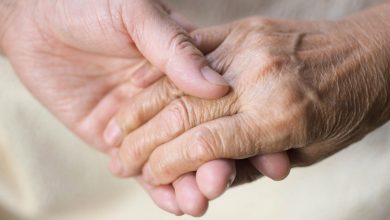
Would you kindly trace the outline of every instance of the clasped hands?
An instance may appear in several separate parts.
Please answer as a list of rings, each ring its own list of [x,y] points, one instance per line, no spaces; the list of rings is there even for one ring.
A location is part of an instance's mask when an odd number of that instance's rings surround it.
[[[21,80],[36,98],[69,128],[89,144],[111,156],[110,169],[115,175],[122,177],[135,176],[161,208],[175,214],[201,215],[206,211],[208,202],[222,194],[228,186],[253,181],[262,174],[276,180],[284,179],[292,166],[305,166],[315,163],[357,141],[389,119],[390,112],[388,92],[389,81],[387,59],[389,52],[388,34],[383,29],[390,6],[384,5],[339,21],[319,22],[292,21],[254,17],[219,26],[195,30],[190,23],[161,3],[153,0],[67,1],[36,0],[25,2],[17,1],[0,36],[1,48],[9,59]]]
[[[196,30],[191,34],[198,48],[205,54],[212,68],[224,75],[232,90],[224,97],[214,100],[206,100],[187,95],[175,86],[168,78],[164,77],[135,96],[112,118],[106,132],[114,130],[121,132],[111,143],[120,143],[118,148],[112,151],[111,171],[117,176],[126,177],[141,174],[143,180],[154,185],[170,184],[183,178],[191,179],[191,171],[195,175],[200,191],[210,200],[223,193],[221,186],[219,191],[211,190],[204,182],[212,182],[210,175],[204,174],[204,164],[220,161],[231,165],[221,170],[228,170],[224,177],[231,177],[232,185],[255,180],[261,172],[276,180],[285,178],[291,166],[307,166],[329,156],[364,137],[369,131],[385,122],[368,112],[387,108],[384,100],[378,101],[378,94],[386,88],[384,84],[377,88],[366,83],[371,76],[361,66],[371,55],[364,54],[364,49],[359,44],[370,45],[370,42],[354,42],[347,38],[354,32],[352,28],[347,29],[352,33],[340,33],[340,29],[346,29],[349,22],[311,22],[274,20],[255,17],[225,25]],[[195,215],[199,213],[184,206],[182,209]],[[176,194],[180,202],[180,191]]]
[[[364,137],[367,133],[385,122],[377,116],[373,116],[370,112],[388,108],[385,101],[378,101],[378,95],[386,89],[385,83],[376,88],[366,82],[374,79],[362,67],[370,58],[360,46],[372,43],[348,39],[353,33],[353,28],[348,28],[349,33],[340,33],[340,29],[347,29],[348,22],[311,22],[276,20],[255,17],[225,25],[196,30],[191,34],[198,48],[205,54],[212,68],[224,75],[232,90],[224,97],[214,100],[206,100],[187,95],[173,84],[168,78],[164,77],[135,96],[112,118],[106,132],[114,130],[121,132],[111,143],[120,143],[118,148],[112,151],[111,170],[116,176],[125,177],[141,174],[143,180],[154,185],[170,184],[183,178],[191,179],[191,171],[195,175],[200,190],[207,199],[213,199],[224,191],[222,187],[213,191],[203,182],[212,183],[212,177],[204,173],[204,164],[217,162],[226,163],[225,181],[230,177],[233,185],[252,181],[259,177],[261,172],[278,181],[287,176],[290,166],[308,166],[329,156]],[[185,206],[181,209],[196,216],[200,212],[196,212]],[[180,203],[180,196],[180,190],[177,194]]]

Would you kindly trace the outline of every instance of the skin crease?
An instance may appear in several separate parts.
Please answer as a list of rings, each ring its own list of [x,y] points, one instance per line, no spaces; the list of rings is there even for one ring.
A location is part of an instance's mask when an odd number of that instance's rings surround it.
[[[255,155],[287,151],[293,166],[308,166],[325,158],[361,139],[367,134],[387,122],[390,117],[390,99],[389,92],[390,82],[388,58],[390,54],[390,23],[390,4],[384,4],[338,21],[319,21],[313,22],[280,20],[255,17],[225,25],[198,30],[193,33],[194,40],[200,49],[205,52],[212,67],[222,73],[232,87],[232,91],[226,96],[217,100],[204,100],[184,95],[168,79],[163,79],[136,96],[131,108],[133,115],[119,114],[112,119],[130,124],[133,131],[125,139],[115,161],[122,166],[119,175],[128,176],[142,168],[144,178],[150,183],[156,185],[169,183],[184,173],[198,170],[201,165],[208,161],[222,158],[241,159]],[[156,96],[155,105],[141,107],[137,99]],[[146,112],[157,115],[143,124],[134,123]],[[170,95],[159,95],[163,90],[168,90]],[[242,163],[246,160],[239,160],[235,163]],[[250,176],[244,180],[253,181]],[[128,160],[136,156],[138,160]]]
[[[162,76],[161,70],[168,73],[172,79],[189,93],[206,98],[214,98],[225,94],[228,89],[226,85],[208,83],[196,73],[196,68],[207,63],[202,57],[202,53],[192,45],[185,31],[192,28],[189,23],[157,1],[142,0],[124,1],[119,0],[81,1],[76,0],[64,1],[38,0],[24,1],[0,1],[0,48],[10,61],[21,80],[36,98],[69,128],[90,145],[110,155],[115,155],[116,144],[105,140],[104,130],[110,118],[123,106],[128,105],[131,98],[143,90],[139,85],[144,85]],[[186,213],[199,216],[206,211],[208,198],[214,198],[223,192],[233,170],[229,161],[212,161],[199,173],[210,173],[217,177],[219,182],[215,183],[207,178],[200,178],[203,185],[215,185],[204,194],[196,185],[195,174],[185,176],[186,181],[174,185],[170,184],[159,187],[148,185],[141,177],[137,178],[159,207],[178,215]],[[180,78],[183,65],[193,71],[190,82]],[[177,63],[169,62],[177,53],[183,60],[177,59]],[[190,207],[184,207],[181,201],[190,201]],[[161,49],[151,48],[150,42],[158,42],[154,46]],[[287,175],[289,167],[285,166],[282,171]],[[160,41],[152,40],[151,36],[158,36]],[[176,198],[175,190],[180,192],[180,198]],[[115,170],[115,164],[111,164],[110,169]],[[160,19],[146,19],[149,17],[159,17]],[[160,54],[154,51],[169,51]],[[140,21],[144,25],[149,28],[142,28]],[[214,75],[213,80],[219,81]],[[153,34],[154,30],[159,34]]]

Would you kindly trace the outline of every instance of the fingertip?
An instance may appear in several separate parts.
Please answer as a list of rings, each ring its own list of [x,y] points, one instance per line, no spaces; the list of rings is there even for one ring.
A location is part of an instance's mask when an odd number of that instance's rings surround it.
[[[120,177],[122,173],[122,167],[118,154],[118,150],[116,149],[114,149],[109,152],[110,158],[109,169],[112,175],[117,176],[115,177]]]
[[[228,87],[229,85],[225,79],[224,80],[223,76],[218,73],[210,67],[208,66],[203,66],[200,71],[202,75],[207,81],[213,85],[220,86]]]
[[[276,181],[280,181],[286,178],[289,174],[291,168],[290,165],[290,161],[288,156],[287,153],[283,152],[281,153],[277,153],[265,155],[261,155],[253,157],[250,160],[253,166],[260,172],[265,176],[266,176]]]
[[[200,68],[188,68],[188,71],[179,74],[172,72],[167,73],[169,77],[174,83],[176,86],[187,94],[204,99],[214,99],[219,98],[225,95],[229,91],[230,87],[224,78],[218,73],[212,69],[208,65]]]
[[[163,185],[165,186],[158,186],[154,189],[154,193],[155,197],[154,202],[162,209],[166,211],[176,215],[179,216],[183,215],[184,213],[181,209],[176,199],[176,196],[173,187],[168,185]]]
[[[198,187],[194,173],[189,173],[191,174],[186,174],[182,176],[177,180],[173,184],[175,191],[178,204],[180,208],[184,213],[195,217],[199,217],[204,215],[208,208],[208,201],[206,197],[202,194]]]
[[[175,215],[180,216],[184,214],[181,210],[178,204],[173,186],[171,185],[152,186],[152,185],[146,183],[142,178],[138,177],[137,179],[138,181],[144,188],[148,193],[152,199],[155,204],[160,208],[166,211]]]
[[[142,166],[137,163],[135,163],[136,159],[134,157],[130,158],[128,153],[130,150],[126,146],[122,145],[118,152],[117,160],[120,167],[118,174],[119,177],[132,177],[140,175],[142,171]],[[155,184],[155,186],[159,185],[160,184]]]
[[[222,195],[225,191],[231,184],[234,181],[236,174],[235,162],[232,160],[216,160],[207,163],[201,166],[198,170],[196,174],[196,180],[200,190],[208,199],[212,200]]]
[[[226,80],[224,79],[222,75],[218,73],[210,67],[208,66],[203,66],[200,71],[204,80],[206,81],[200,89],[205,90],[205,96],[200,98],[213,99],[219,98],[225,95],[229,91],[230,87],[230,86]],[[204,86],[207,85],[209,86]]]

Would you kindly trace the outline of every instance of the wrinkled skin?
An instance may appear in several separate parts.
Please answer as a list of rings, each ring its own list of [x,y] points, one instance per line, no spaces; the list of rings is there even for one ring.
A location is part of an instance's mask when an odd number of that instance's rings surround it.
[[[131,104],[131,97],[144,90],[138,87],[146,85],[162,76],[163,71],[180,87],[184,89],[190,94],[205,98],[215,98],[225,94],[228,88],[215,72],[208,76],[213,82],[204,81],[203,75],[196,72],[207,63],[201,52],[193,45],[186,31],[193,28],[187,21],[157,1],[143,0],[122,1],[118,0],[81,1],[75,0],[60,1],[42,0],[21,1],[11,0],[2,0],[0,4],[0,49],[8,57],[21,80],[36,98],[69,128],[89,144],[100,150],[109,154],[117,145],[111,132],[103,132],[109,120],[122,106]],[[225,190],[230,178],[235,175],[233,162],[224,160],[216,160],[204,165],[200,170],[200,176],[197,181],[194,174],[186,174],[173,183],[165,186],[154,187],[148,184],[141,178],[137,178],[158,205],[165,210],[177,214],[201,215],[206,211],[208,200],[217,197]],[[277,170],[273,163],[257,168],[272,178],[278,178],[282,175],[287,175],[289,169],[287,165]],[[280,160],[285,161],[285,156],[272,155],[259,160],[271,160],[278,164]],[[202,185],[202,193],[197,184]],[[148,103],[149,98],[143,101]]]
[[[146,8],[146,12],[156,12],[159,18],[146,21],[162,21],[144,27],[151,27],[149,31],[155,28],[165,30],[159,35],[138,31],[134,32],[136,37],[130,38],[129,30],[142,30],[142,25],[134,28],[131,18],[138,18],[142,15],[151,15],[142,10],[134,10],[130,4],[114,4],[122,1],[84,1],[24,1],[24,5],[9,17],[15,19],[7,19],[8,30],[1,26],[1,49],[7,55],[23,82],[42,103],[72,130],[89,143],[106,152],[114,143],[104,143],[102,132],[106,122],[126,102],[142,90],[130,85],[130,81],[139,85],[145,85],[162,75],[161,70],[167,73],[177,86],[192,94],[207,98],[214,98],[226,93],[226,87],[215,75],[210,77],[217,84],[211,85],[193,74],[191,80],[180,73],[183,68],[196,69],[205,63],[199,51],[194,49],[184,31],[169,19],[179,20],[154,1],[138,0],[130,1],[139,7],[152,6]],[[183,207],[179,207],[178,201],[192,201],[186,195],[195,193],[202,205],[197,207],[186,207],[188,214],[199,215],[205,211],[207,204],[197,188],[193,173],[183,175],[172,185],[156,187],[146,184],[141,178],[140,181],[161,207],[176,214],[183,214]],[[238,176],[250,177],[258,173],[246,160],[237,162],[237,170],[245,175]],[[156,51],[161,51],[168,57],[174,57],[177,48],[183,50],[177,58],[192,58],[182,62],[177,66],[160,56],[154,57]],[[278,166],[270,165],[269,160],[261,156],[250,160],[258,170],[268,167],[278,170]],[[155,36],[172,43],[168,44],[161,43],[157,50],[146,39],[147,45],[141,41],[151,36]],[[207,163],[197,170],[197,181],[206,173]],[[224,177],[231,177],[233,165],[228,165],[225,160],[222,167],[230,169]],[[210,47],[203,45],[202,40],[198,45],[205,50]],[[135,45],[142,51],[142,55],[136,49]],[[203,87],[196,86],[200,81]],[[254,178],[241,178],[246,181]],[[281,155],[275,155],[280,158],[285,156]],[[143,60],[143,55],[149,59]],[[150,65],[149,61],[158,67]],[[188,63],[188,60],[197,61]],[[169,63],[175,66],[164,65]]]
[[[181,175],[198,169],[203,163],[220,158],[240,159],[249,158],[253,155],[287,151],[293,166],[308,166],[321,160],[357,141],[376,128],[387,122],[390,117],[389,91],[390,83],[388,58],[390,49],[388,16],[390,11],[389,5],[384,5],[336,22],[311,22],[276,20],[254,17],[226,25],[198,30],[192,34],[200,49],[208,54],[207,57],[213,68],[222,73],[232,87],[232,91],[226,96],[217,100],[204,100],[185,95],[166,78],[136,96],[130,111],[120,113],[111,119],[132,131],[125,139],[113,163],[119,164],[114,172],[118,175],[127,176],[142,171],[146,180],[156,185],[169,183]],[[139,102],[146,97],[153,97],[153,101],[149,105]],[[245,180],[251,181],[255,179],[249,175]]]

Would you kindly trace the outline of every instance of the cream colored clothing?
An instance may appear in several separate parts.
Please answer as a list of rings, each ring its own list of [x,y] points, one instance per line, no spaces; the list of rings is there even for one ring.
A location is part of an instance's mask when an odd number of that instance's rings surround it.
[[[39,104],[34,100],[18,81],[7,62],[1,58],[0,63],[0,220],[26,219],[55,220],[59,219],[68,220],[176,219],[180,218],[161,212],[151,201],[145,192],[133,180],[119,180],[110,176],[107,167],[107,159],[84,144],[68,131]],[[307,168],[295,169],[287,180],[277,183],[265,179],[230,190],[222,197],[211,203],[210,210],[202,219],[293,220],[342,220],[346,219],[361,220],[390,220],[390,125],[388,124],[370,135],[363,141],[314,166]],[[201,26],[216,24],[255,14],[279,17],[309,19],[334,19],[359,10],[382,1],[356,0],[185,0],[172,0],[176,8]],[[193,219],[190,217],[181,217],[180,219]]]

